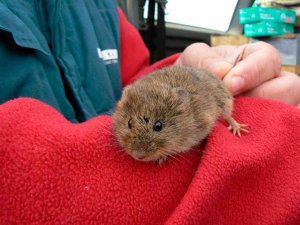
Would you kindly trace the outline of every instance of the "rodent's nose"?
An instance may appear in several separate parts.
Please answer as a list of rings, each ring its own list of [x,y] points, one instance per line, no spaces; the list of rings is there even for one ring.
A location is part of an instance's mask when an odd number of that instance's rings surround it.
[[[140,160],[144,159],[146,157],[144,156],[138,156],[137,158]]]

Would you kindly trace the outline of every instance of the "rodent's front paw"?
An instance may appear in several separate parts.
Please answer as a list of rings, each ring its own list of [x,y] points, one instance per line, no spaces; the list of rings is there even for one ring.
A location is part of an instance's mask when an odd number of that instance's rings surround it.
[[[234,135],[239,135],[237,136],[241,137],[241,132],[247,133],[249,132],[247,128],[249,126],[245,124],[241,124],[236,121],[236,119],[235,121],[231,115],[227,115],[225,119],[226,119],[230,126],[227,128],[232,131]]]
[[[155,163],[159,165],[163,165],[161,164],[166,161],[168,157],[166,156],[162,156],[156,160]]]

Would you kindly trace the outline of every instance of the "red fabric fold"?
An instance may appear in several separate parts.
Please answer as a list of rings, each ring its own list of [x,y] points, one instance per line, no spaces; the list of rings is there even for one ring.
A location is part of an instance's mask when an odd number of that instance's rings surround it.
[[[100,116],[81,124],[72,124],[50,106],[33,99],[22,98],[0,105],[0,157],[1,161],[0,184],[0,224],[121,224],[243,224],[300,224],[300,110],[295,107],[271,101],[249,98],[240,98],[236,100],[234,117],[241,122],[249,124],[251,132],[239,138],[230,133],[223,122],[218,122],[207,141],[205,149],[201,150],[199,146],[187,153],[170,160],[161,166],[136,161],[122,152],[115,142],[111,129],[111,116]]]

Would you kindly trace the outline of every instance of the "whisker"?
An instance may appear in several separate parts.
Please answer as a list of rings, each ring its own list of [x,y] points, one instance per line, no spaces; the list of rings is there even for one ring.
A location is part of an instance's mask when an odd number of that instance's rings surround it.
[[[183,155],[180,153],[175,155],[185,161],[187,161],[187,158]]]
[[[99,144],[100,147],[105,148],[106,147],[115,148],[119,147],[119,144],[116,142],[108,142],[104,144]]]
[[[114,152],[125,152],[125,150],[123,149],[121,149],[116,151]]]
[[[165,149],[164,149],[162,150],[161,150],[163,155],[167,157],[169,157],[181,163],[182,161],[179,159],[173,154],[171,154],[173,153]]]
[[[115,154],[111,157],[114,159],[117,157],[124,157],[125,156],[125,152],[123,151],[116,151],[114,152]]]
[[[183,162],[181,160],[173,155],[170,154],[167,156],[179,162]]]
[[[168,154],[172,154],[172,155],[177,157],[181,159],[181,163],[182,161],[187,162],[188,162],[187,158],[182,154],[184,152],[180,153],[176,153],[176,151],[174,155],[174,151],[170,150],[164,150],[167,151]]]
[[[99,128],[99,129],[104,131],[110,134],[114,134],[112,129],[106,127],[103,127]]]

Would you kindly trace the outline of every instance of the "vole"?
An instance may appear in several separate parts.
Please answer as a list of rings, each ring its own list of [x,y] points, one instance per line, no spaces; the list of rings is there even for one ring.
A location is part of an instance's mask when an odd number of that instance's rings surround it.
[[[246,125],[240,124],[231,117],[233,106],[233,97],[218,77],[203,69],[199,69],[185,66],[176,66],[174,65],[160,69],[147,75],[124,88],[121,99],[117,104],[116,108],[113,114],[113,129],[117,140],[127,153],[137,160],[144,161],[153,161],[161,164],[170,156],[187,151],[205,139],[213,128],[216,121],[222,117],[229,123],[229,127],[235,135],[241,135],[241,132],[247,132]]]

